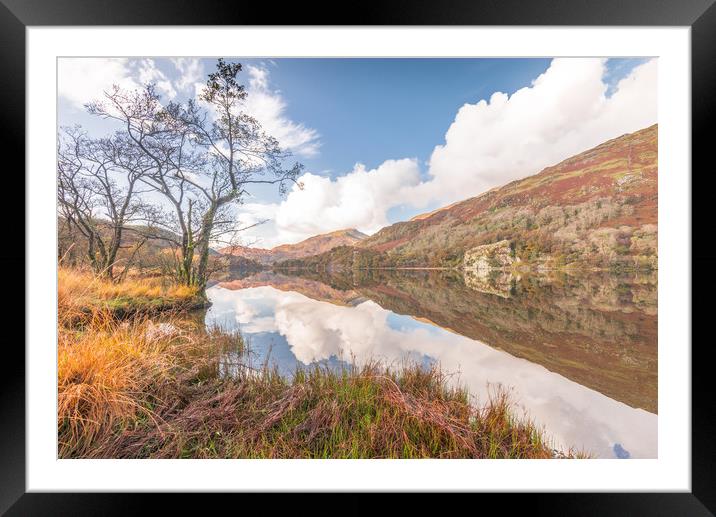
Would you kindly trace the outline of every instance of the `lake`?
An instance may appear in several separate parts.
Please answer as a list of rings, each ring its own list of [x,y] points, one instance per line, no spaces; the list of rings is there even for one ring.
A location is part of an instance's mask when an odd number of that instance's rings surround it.
[[[524,414],[544,428],[557,447],[582,449],[599,458],[656,458],[657,452],[657,274],[643,275],[586,274],[514,275],[501,273],[478,276],[455,271],[423,270],[363,270],[339,274],[320,274],[306,271],[274,272],[263,271],[250,276],[225,279],[206,290],[212,305],[206,315],[206,323],[240,330],[249,344],[249,359],[240,359],[256,367],[268,365],[289,376],[297,368],[318,365],[332,369],[377,359],[397,368],[408,362],[429,365],[437,363],[452,381],[468,388],[478,404],[498,388],[508,391],[518,414]],[[228,354],[222,364],[223,374],[231,375],[240,360]]]

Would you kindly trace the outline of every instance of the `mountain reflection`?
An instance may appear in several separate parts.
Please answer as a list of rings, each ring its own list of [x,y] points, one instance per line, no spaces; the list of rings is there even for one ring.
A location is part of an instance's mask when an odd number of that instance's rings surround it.
[[[601,457],[656,457],[656,277],[583,276],[463,278],[453,272],[384,270],[345,275],[322,276],[301,272],[301,276],[264,272],[242,279],[218,283],[207,292],[213,303],[206,321],[241,328],[262,362],[267,358],[287,374],[300,365],[320,364],[339,365],[343,361],[361,362],[378,359],[397,366],[407,360],[421,363],[438,362],[446,372],[458,372],[455,381],[465,385],[479,400],[487,397],[492,385],[499,384],[510,391],[517,406],[546,428],[558,446],[583,448]]]

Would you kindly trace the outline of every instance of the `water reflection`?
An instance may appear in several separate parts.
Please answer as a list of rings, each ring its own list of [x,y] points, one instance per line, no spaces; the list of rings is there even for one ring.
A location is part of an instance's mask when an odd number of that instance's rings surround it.
[[[458,378],[478,399],[486,397],[491,384],[500,384],[511,391],[518,408],[542,424],[561,447],[581,447],[601,457],[620,458],[657,457],[656,381],[656,285],[654,279],[603,277],[465,279],[440,272],[382,272],[346,276],[284,275],[265,272],[247,278],[219,283],[208,291],[213,303],[206,320],[240,328],[249,339],[257,362],[269,361],[287,375],[300,365],[319,364],[337,367],[344,361],[360,362],[376,359],[399,364],[407,360],[427,363],[438,361],[447,372],[459,372]]]

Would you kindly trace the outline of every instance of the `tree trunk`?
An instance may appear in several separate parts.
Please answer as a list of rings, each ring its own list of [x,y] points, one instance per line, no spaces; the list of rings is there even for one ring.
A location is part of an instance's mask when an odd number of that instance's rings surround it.
[[[197,273],[196,285],[199,287],[201,293],[203,294],[208,280],[208,271],[209,249],[211,232],[213,228],[215,216],[217,209],[216,205],[212,205],[202,219],[202,225],[201,236],[198,242],[199,262]]]

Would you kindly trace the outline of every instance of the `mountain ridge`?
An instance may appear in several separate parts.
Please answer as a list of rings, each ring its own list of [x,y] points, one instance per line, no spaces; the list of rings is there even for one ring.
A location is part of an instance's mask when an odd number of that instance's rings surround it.
[[[349,228],[312,236],[294,244],[282,244],[269,249],[263,248],[254,248],[243,246],[229,246],[218,250],[221,254],[241,257],[253,260],[263,264],[271,264],[278,261],[305,257],[322,253],[339,246],[354,244],[368,237],[367,235],[354,228]]]
[[[318,255],[276,262],[277,267],[307,267],[334,269],[373,267],[460,267],[465,252],[480,246],[506,240],[510,242],[515,256],[524,264],[530,263],[542,268],[557,268],[571,265],[601,268],[618,268],[657,269],[658,129],[655,125],[611,139],[531,175],[428,213],[385,227],[347,249],[341,245]]]

